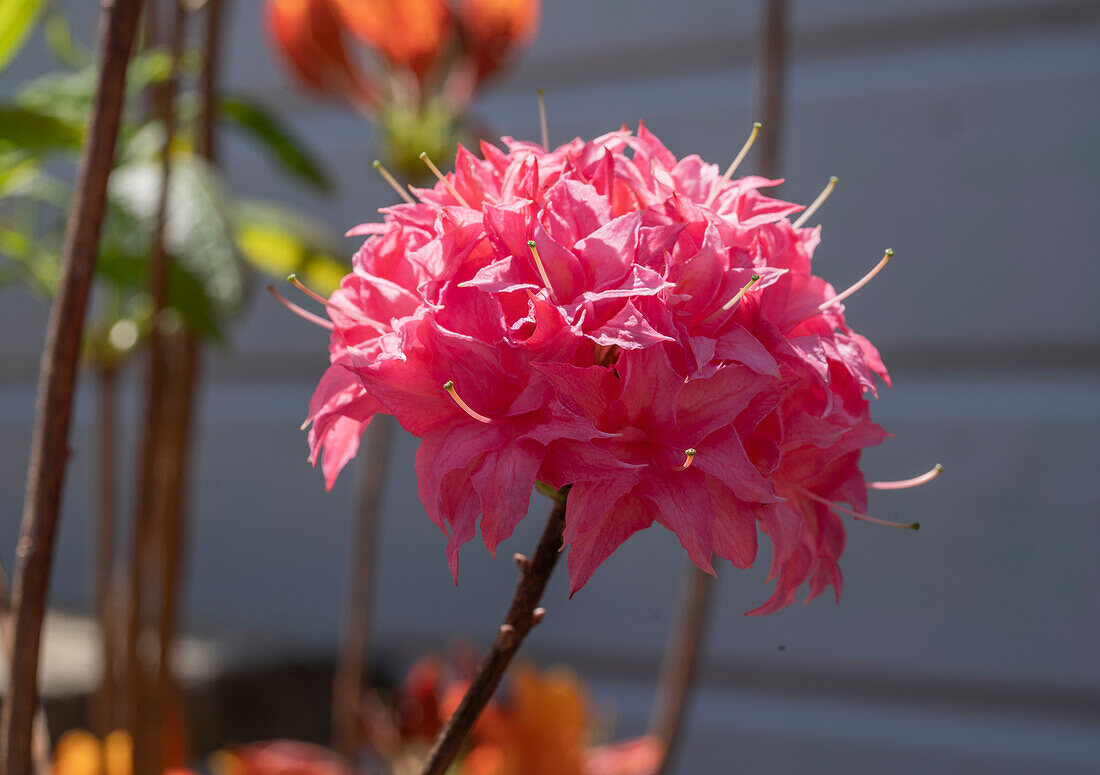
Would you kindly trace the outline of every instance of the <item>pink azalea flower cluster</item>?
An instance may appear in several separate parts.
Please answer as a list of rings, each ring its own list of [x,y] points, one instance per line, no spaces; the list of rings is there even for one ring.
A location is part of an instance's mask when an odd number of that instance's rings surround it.
[[[571,586],[575,593],[626,537],[657,522],[674,532],[694,564],[711,574],[713,554],[746,569],[756,561],[758,526],[774,545],[769,575],[778,581],[772,598],[752,613],[769,613],[791,603],[806,581],[811,599],[832,585],[839,597],[845,531],[834,509],[863,517],[867,487],[858,465],[862,449],[882,442],[885,432],[870,420],[867,395],[887,373],[874,346],[847,326],[837,291],[810,270],[820,229],[794,227],[789,217],[804,208],[759,193],[781,182],[752,176],[731,180],[695,155],[678,160],[642,125],[635,135],[624,128],[589,142],[575,140],[553,150],[505,138],[506,151],[482,143],[482,159],[460,147],[455,170],[432,189],[413,190],[420,201],[384,208],[384,222],[360,225],[350,233],[368,236],[349,274],[326,304],[331,323],[330,364],[310,404],[310,445],[330,488],[375,413],[389,413],[421,441],[416,461],[419,494],[430,518],[446,533],[450,569],[457,574],[459,548],[478,530],[491,553],[526,514],[535,482],[568,489],[565,537]]]

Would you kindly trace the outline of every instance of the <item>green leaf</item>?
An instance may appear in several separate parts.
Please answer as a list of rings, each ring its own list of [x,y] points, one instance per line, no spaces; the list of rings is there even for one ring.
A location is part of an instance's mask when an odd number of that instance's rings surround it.
[[[42,0],[0,0],[0,71],[19,52],[33,28],[43,5]]]
[[[223,339],[223,323],[213,306],[201,280],[177,262],[173,262],[169,268],[168,289],[166,305],[176,310],[191,330],[197,334],[219,340]],[[100,251],[97,267],[97,278],[111,282],[117,290],[137,294],[145,293],[148,287],[148,257],[143,254],[136,255],[110,249]]]
[[[341,279],[351,270],[348,262],[340,257],[347,251],[327,227],[301,214],[275,204],[254,200],[239,202],[235,209],[233,220],[235,241],[242,257],[254,268],[274,278],[281,280],[291,273],[297,274],[309,285],[319,292],[327,295],[338,287]]]
[[[177,263],[200,283],[203,297],[208,301],[212,319],[221,325],[237,314],[243,303],[245,292],[245,270],[238,256],[228,220],[232,205],[221,179],[213,168],[195,156],[180,154],[173,157],[164,236],[166,247]],[[120,167],[112,174],[109,187],[112,198],[142,222],[146,234],[151,234],[161,183],[161,168],[158,162],[139,162]]]
[[[31,153],[24,150],[14,150],[0,153],[0,199],[8,197],[25,186],[39,174],[39,168],[38,159]]]
[[[53,56],[64,65],[76,69],[86,66],[94,59],[94,53],[73,40],[69,23],[64,13],[57,9],[55,3],[47,3],[48,7],[43,23],[44,37],[48,48]]]
[[[19,91],[16,100],[20,106],[80,126],[86,125],[90,119],[92,102],[98,85],[98,70],[94,64],[78,70],[47,73],[25,83]],[[128,112],[132,115],[141,93],[151,85],[164,82],[171,73],[171,57],[164,48],[151,48],[135,56],[128,67],[126,85]],[[186,53],[181,62],[181,74],[187,74],[195,69],[196,56]]]
[[[48,114],[25,108],[6,106],[0,106],[0,148],[5,147],[13,149],[38,150],[57,149],[79,149],[83,139],[83,131],[81,127]]]
[[[227,95],[220,98],[217,109],[220,118],[244,130],[247,135],[261,143],[272,159],[285,170],[304,182],[321,191],[328,191],[332,186],[318,163],[313,159],[305,148],[273,114],[258,103],[245,97]]]
[[[0,264],[7,264],[7,274],[19,281],[23,286],[40,296],[53,296],[60,278],[60,259],[56,250],[51,250],[36,239],[34,235],[14,227],[0,225]]]

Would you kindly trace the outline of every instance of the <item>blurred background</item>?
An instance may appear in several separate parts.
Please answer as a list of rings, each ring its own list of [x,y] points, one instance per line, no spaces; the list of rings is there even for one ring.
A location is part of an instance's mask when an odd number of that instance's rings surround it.
[[[742,616],[767,598],[763,566],[748,573],[722,567],[698,690],[689,712],[679,772],[1095,772],[1100,766],[1100,280],[1096,251],[1100,232],[1100,2],[1047,0],[804,0],[790,3],[789,71],[779,166],[782,198],[809,203],[832,174],[841,182],[819,215],[824,231],[815,270],[840,288],[852,283],[890,246],[897,259],[847,306],[850,323],[879,347],[895,383],[873,406],[874,417],[896,437],[864,456],[868,479],[903,479],[942,461],[946,474],[919,490],[872,494],[870,514],[923,524],[919,534],[849,523],[841,604],[824,598],[759,619]],[[266,703],[290,729],[296,716],[327,713],[325,671],[337,649],[352,532],[353,465],[330,493],[309,463],[301,419],[327,360],[327,335],[258,293],[220,346],[205,349],[190,488],[180,674],[193,685],[282,666],[268,687],[218,707],[237,739],[286,733],[236,722]],[[537,87],[545,87],[551,143],[645,122],[677,156],[695,153],[723,165],[740,147],[758,104],[760,2],[546,0],[539,35],[518,62],[472,105],[473,118],[493,134],[538,139]],[[443,537],[419,506],[413,469],[415,440],[398,430],[385,481],[370,646],[379,670],[398,676],[418,654],[464,640],[484,644],[497,627],[515,586],[511,553],[533,548],[549,503],[542,497],[495,561],[475,542],[465,548],[457,587],[446,568]],[[627,735],[644,731],[660,658],[673,618],[685,557],[672,535],[656,527],[624,544],[571,601],[564,573],[553,579],[544,601],[549,613],[524,650],[538,664],[567,663],[586,679],[593,702]],[[226,7],[224,87],[262,99],[306,142],[335,182],[327,197],[287,184],[252,145],[224,134],[221,156],[233,193],[279,200],[326,223],[337,236],[395,198],[370,165],[379,152],[370,125],[345,109],[295,89],[265,33],[261,0],[238,0]],[[50,696],[76,696],[96,685],[97,653],[88,627],[95,395],[81,386],[51,599],[59,614],[48,626],[44,682]],[[16,288],[0,291],[0,555],[8,568],[17,539],[46,303]],[[130,441],[140,432],[139,367],[121,373],[122,482],[135,467]],[[0,96],[52,66],[38,34],[0,77]],[[95,28],[95,3],[63,2],[76,36],[90,42]],[[127,519],[134,498],[124,485],[119,513]]]

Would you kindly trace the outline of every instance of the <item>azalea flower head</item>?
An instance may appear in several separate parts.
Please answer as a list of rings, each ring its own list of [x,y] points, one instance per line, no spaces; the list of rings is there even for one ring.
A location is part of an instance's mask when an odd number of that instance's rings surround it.
[[[454,170],[429,188],[413,188],[414,200],[381,209],[382,218],[349,232],[366,238],[339,290],[323,301],[331,327],[330,361],[309,408],[311,459],[321,464],[328,487],[356,452],[361,434],[377,412],[391,414],[421,442],[416,461],[419,495],[429,516],[445,534],[447,559],[457,581],[460,548],[478,533],[492,554],[526,514],[533,484],[567,493],[565,539],[572,592],[584,586],[604,559],[634,533],[658,524],[673,532],[694,564],[712,575],[715,556],[743,569],[757,562],[758,531],[770,538],[772,597],[753,613],[771,612],[791,603],[804,583],[812,598],[831,586],[839,596],[845,529],[839,515],[883,523],[865,514],[867,486],[858,465],[863,451],[887,436],[871,419],[869,399],[890,378],[875,347],[846,324],[844,304],[886,263],[892,252],[865,278],[840,293],[811,269],[821,230],[795,219],[803,207],[767,196],[761,190],[783,182],[754,176],[733,177],[759,127],[725,171],[693,154],[678,160],[644,125],[554,147],[504,138],[502,148],[483,142],[479,156],[459,146]]]

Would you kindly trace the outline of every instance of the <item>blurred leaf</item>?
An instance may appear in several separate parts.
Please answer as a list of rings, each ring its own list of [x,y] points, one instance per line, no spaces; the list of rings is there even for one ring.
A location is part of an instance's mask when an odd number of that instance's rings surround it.
[[[5,146],[16,149],[39,150],[56,148],[79,149],[83,139],[83,131],[81,127],[60,119],[52,115],[27,108],[0,106],[0,147]]]
[[[0,200],[17,191],[39,174],[38,159],[32,154],[26,151],[18,150],[0,153]]]
[[[165,246],[181,268],[199,282],[198,290],[181,286],[180,312],[187,317],[188,309],[199,309],[208,303],[211,317],[218,328],[238,312],[244,300],[245,284],[244,268],[238,257],[227,218],[232,209],[230,200],[217,173],[202,160],[190,155],[175,155],[172,163],[165,234]],[[120,167],[112,174],[109,186],[112,198],[144,224],[143,233],[151,234],[161,182],[161,167],[157,162],[138,162]],[[206,301],[192,298],[192,289]]]
[[[42,0],[1,0],[0,5],[0,71],[18,53],[35,24],[42,7]]]
[[[197,334],[219,340],[223,338],[222,324],[208,296],[201,280],[177,262],[172,262],[169,272],[166,305],[177,310],[190,329]],[[97,267],[99,277],[113,284],[118,290],[142,295],[148,289],[148,272],[149,264],[147,255],[133,255],[112,250],[101,251]]]
[[[22,107],[51,115],[61,120],[82,124],[86,124],[90,116],[90,110],[97,78],[94,68],[90,66],[80,70],[48,73],[24,83],[17,96],[16,101]]]
[[[332,187],[321,167],[300,142],[278,120],[274,114],[256,102],[243,96],[227,96],[220,97],[218,108],[220,118],[241,128],[253,139],[262,143],[271,157],[286,171],[319,190],[328,191]]]
[[[43,24],[44,37],[48,48],[55,58],[63,64],[74,69],[84,67],[93,60],[93,53],[73,40],[69,23],[64,13],[57,9],[54,2],[47,2],[48,7]]]
[[[16,100],[20,106],[81,126],[88,124],[92,103],[98,83],[98,72],[95,65],[89,65],[78,70],[47,73],[25,83],[19,91]],[[171,57],[164,48],[151,48],[135,56],[128,67],[126,86],[129,107],[141,102],[135,99],[150,85],[164,82],[171,73]],[[181,72],[185,74],[196,70],[197,55],[188,53],[181,62]]]
[[[43,296],[53,296],[60,278],[60,262],[58,253],[41,244],[32,234],[17,228],[0,224],[0,263],[6,264],[5,282],[18,282],[36,294]]]
[[[235,241],[244,259],[256,269],[274,278],[281,280],[291,273],[296,273],[308,284],[320,293],[328,295],[339,286],[340,281],[350,270],[349,263],[340,257],[346,249],[327,227],[301,214],[271,203],[250,200],[238,203],[233,217]]]

